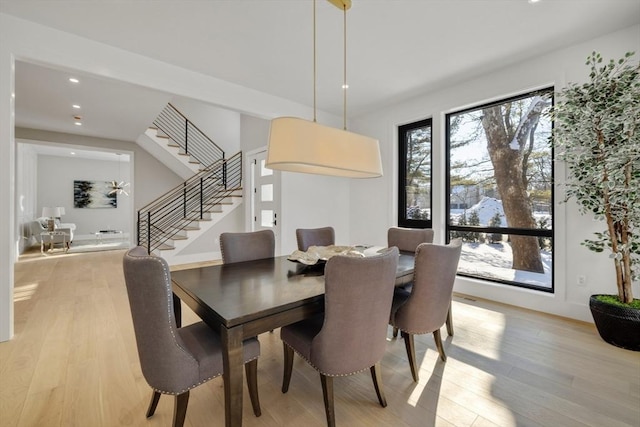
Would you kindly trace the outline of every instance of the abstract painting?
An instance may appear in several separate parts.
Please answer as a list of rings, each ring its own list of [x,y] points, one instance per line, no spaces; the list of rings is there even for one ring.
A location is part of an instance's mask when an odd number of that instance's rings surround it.
[[[117,208],[117,193],[109,194],[113,191],[112,183],[107,181],[74,180],[74,208]]]

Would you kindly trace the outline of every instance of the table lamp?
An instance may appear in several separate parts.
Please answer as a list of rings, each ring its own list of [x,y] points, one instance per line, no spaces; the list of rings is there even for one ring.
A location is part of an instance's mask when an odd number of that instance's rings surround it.
[[[60,215],[60,208],[46,207],[44,207],[42,212],[42,216],[48,218],[47,224],[47,228],[49,232],[55,231],[54,230],[55,226],[54,225],[55,221],[55,217],[59,217]]]

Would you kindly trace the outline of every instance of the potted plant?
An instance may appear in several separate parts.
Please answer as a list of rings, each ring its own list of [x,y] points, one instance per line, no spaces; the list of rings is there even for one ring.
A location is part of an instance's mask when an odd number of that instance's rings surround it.
[[[581,213],[594,215],[596,220],[604,221],[606,230],[595,233],[596,238],[585,240],[582,244],[592,251],[607,253],[614,263],[617,287],[617,295],[591,295],[590,308],[600,336],[612,345],[640,351],[640,300],[632,298],[632,283],[640,277],[640,201],[640,66],[631,62],[633,53],[627,53],[621,60],[604,63],[600,54],[593,52],[587,59],[586,65],[591,69],[589,82],[580,85],[570,84],[559,92],[559,100],[554,108],[555,126],[553,140],[557,158],[565,162],[568,169],[568,176],[565,184],[567,199],[576,199]]]

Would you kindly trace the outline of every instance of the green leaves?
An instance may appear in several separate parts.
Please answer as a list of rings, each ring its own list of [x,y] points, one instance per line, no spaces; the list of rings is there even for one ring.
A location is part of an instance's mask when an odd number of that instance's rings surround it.
[[[596,219],[605,221],[608,228],[602,233],[596,233],[597,239],[583,241],[584,246],[595,252],[609,251],[622,281],[622,288],[627,287],[631,292],[631,281],[640,279],[640,245],[635,229],[640,218],[640,65],[630,63],[634,52],[628,52],[619,61],[611,60],[603,65],[603,59],[600,53],[594,51],[587,57],[586,65],[590,67],[590,80],[582,85],[570,84],[559,92],[559,99],[552,114],[555,120],[555,126],[552,143],[558,160],[565,162],[569,172],[565,184],[567,199],[575,198],[582,213],[593,214]]]

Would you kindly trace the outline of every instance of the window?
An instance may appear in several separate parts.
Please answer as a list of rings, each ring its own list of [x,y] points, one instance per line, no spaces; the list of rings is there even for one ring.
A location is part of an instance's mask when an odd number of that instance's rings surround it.
[[[432,224],[431,205],[432,200],[431,191],[431,177],[432,123],[431,119],[426,119],[421,121],[405,125],[399,127],[399,157],[398,226],[414,228],[431,228]]]
[[[552,152],[549,142],[552,126],[548,113],[553,105],[553,87],[446,115],[447,207],[447,234],[450,239],[463,238],[463,249],[457,274],[513,285],[553,292],[552,269],[553,229],[553,197]]]

